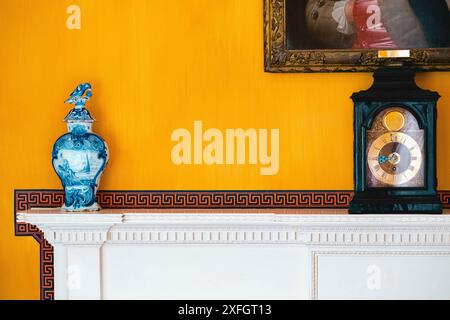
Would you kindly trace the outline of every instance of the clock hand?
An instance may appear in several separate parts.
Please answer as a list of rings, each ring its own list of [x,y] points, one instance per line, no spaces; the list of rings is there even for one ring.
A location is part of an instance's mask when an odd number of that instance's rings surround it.
[[[385,163],[389,160],[390,160],[390,158],[385,156],[379,156],[378,161],[380,164],[384,164]]]
[[[395,143],[393,143],[392,149],[392,153],[396,153],[398,148],[397,144]]]

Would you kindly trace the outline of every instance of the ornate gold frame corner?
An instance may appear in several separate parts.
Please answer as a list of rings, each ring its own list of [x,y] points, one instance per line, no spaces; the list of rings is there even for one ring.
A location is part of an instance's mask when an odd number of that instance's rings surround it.
[[[377,50],[354,50],[350,49],[340,50],[333,49],[329,50],[290,50],[287,48],[286,31],[286,0],[264,0],[264,67],[266,72],[277,73],[285,72],[292,73],[325,72],[371,72],[381,67],[398,65],[407,66],[416,71],[450,71],[450,48],[446,48],[414,49],[410,50],[410,58],[397,59],[399,58],[379,59]]]

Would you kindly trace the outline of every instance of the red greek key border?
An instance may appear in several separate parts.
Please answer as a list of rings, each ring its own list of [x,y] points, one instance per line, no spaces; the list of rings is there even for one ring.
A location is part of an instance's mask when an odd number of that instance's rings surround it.
[[[125,191],[98,191],[97,202],[105,209],[238,209],[293,209],[316,208],[347,208],[353,195],[353,191],[134,191],[129,190]],[[16,236],[31,236],[40,243],[41,300],[52,300],[54,296],[54,281],[53,248],[45,239],[42,231],[30,224],[16,222],[16,212],[39,207],[59,207],[63,204],[64,198],[63,190],[15,190],[14,198],[15,204],[14,220]],[[445,208],[450,208],[450,191],[440,191],[439,195]]]

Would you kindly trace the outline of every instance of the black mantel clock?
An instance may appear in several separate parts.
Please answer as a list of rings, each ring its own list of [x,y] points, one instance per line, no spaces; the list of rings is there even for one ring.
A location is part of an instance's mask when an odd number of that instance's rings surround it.
[[[378,70],[374,74],[374,83],[370,89],[353,94],[354,108],[354,173],[355,193],[349,208],[349,212],[355,214],[369,213],[374,214],[396,213],[401,214],[406,213],[437,214],[442,213],[442,206],[436,191],[437,184],[436,171],[436,106],[439,93],[421,89],[416,85],[414,71],[400,68]]]

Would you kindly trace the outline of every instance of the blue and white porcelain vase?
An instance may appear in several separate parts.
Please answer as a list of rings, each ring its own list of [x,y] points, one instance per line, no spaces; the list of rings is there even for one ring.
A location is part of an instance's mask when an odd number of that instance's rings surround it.
[[[85,105],[92,95],[91,85],[87,83],[79,85],[65,102],[76,105],[63,120],[67,123],[68,128],[68,132],[59,138],[55,143],[53,147],[52,158],[52,164],[62,183],[65,194],[64,204],[62,209],[69,211],[91,211],[100,210],[100,207],[96,201],[96,194],[99,184],[101,176],[108,162],[109,154],[107,145],[103,139],[92,132],[92,126],[94,119],[86,108]]]

